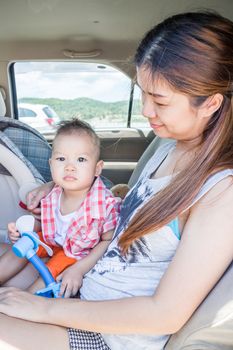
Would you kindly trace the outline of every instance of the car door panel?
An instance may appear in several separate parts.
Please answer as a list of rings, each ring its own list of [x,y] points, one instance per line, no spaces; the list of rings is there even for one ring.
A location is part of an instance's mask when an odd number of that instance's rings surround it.
[[[101,159],[103,159],[105,163],[103,171],[103,175],[105,176],[115,184],[120,183],[127,183],[139,159],[152,140],[153,138],[150,133],[147,137],[142,130],[130,128],[121,128],[123,129],[107,130],[96,130],[101,140]]]

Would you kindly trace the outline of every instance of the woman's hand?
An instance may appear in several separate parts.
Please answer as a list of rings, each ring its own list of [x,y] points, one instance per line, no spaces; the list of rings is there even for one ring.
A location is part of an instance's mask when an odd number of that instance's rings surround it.
[[[20,234],[16,227],[16,224],[13,222],[8,224],[8,236],[12,244],[13,244],[20,238]]]
[[[65,296],[63,297],[68,298],[71,296],[75,296],[79,290],[82,284],[83,278],[83,274],[77,263],[69,267],[60,274],[57,278],[57,282],[61,281],[60,296]]]
[[[33,213],[36,216],[40,215],[41,211],[40,207],[39,206],[41,199],[48,195],[49,193],[52,189],[54,185],[53,181],[48,183],[44,184],[37,188],[33,190],[28,193],[26,199],[27,209]]]
[[[2,287],[0,290],[0,312],[10,316],[30,321],[36,322],[40,322],[45,323],[46,321],[46,317],[49,304],[51,301],[50,299],[46,298],[39,297],[29,293],[15,288],[7,287]]]

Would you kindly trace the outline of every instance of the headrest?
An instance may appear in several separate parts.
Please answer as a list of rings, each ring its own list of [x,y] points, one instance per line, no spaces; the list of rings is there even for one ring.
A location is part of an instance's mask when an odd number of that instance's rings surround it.
[[[3,89],[3,88],[0,87],[0,117],[4,117],[6,113],[6,107],[4,97],[5,97],[5,93]]]

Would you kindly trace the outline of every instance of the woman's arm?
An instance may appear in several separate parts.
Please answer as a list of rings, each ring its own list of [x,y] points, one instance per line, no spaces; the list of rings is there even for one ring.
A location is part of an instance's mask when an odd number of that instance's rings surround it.
[[[51,182],[46,183],[29,192],[27,195],[26,199],[27,209],[37,215],[40,214],[40,210],[39,206],[41,199],[45,197],[52,189],[54,185],[54,182],[51,181]]]
[[[216,283],[233,259],[233,244],[232,215],[233,193],[232,179],[228,178],[220,182],[192,208],[190,216],[183,232],[180,245],[174,258],[154,295],[150,297],[135,297],[118,300],[96,302],[80,301],[73,299],[66,300],[62,299],[57,300],[45,299],[28,295],[20,291],[8,291],[4,288],[0,289],[0,311],[9,315],[37,322],[48,323],[107,333],[169,334],[178,331],[189,318],[201,302]]]

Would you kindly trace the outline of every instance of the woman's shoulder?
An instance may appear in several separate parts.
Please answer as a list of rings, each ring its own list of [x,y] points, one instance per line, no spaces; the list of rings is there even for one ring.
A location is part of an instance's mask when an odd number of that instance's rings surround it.
[[[219,228],[228,226],[232,227],[232,223],[233,221],[232,217],[233,211],[233,174],[223,177],[217,182],[207,191],[202,196],[190,209],[190,214],[189,218],[197,220],[200,223],[203,219],[206,223],[206,219],[209,223],[215,223]]]
[[[180,224],[183,218],[183,223],[182,227],[184,228],[187,223],[193,223],[200,220],[204,217],[210,221],[214,221],[217,217],[219,221],[223,220],[232,221],[233,203],[233,170],[229,169],[227,170],[221,171],[216,174],[211,176],[204,184],[190,207],[182,213],[183,217],[179,217]]]
[[[195,199],[193,204],[204,203],[208,204],[210,202],[209,201],[227,197],[232,195],[233,191],[233,169],[227,169],[220,171],[209,177],[202,187]]]
[[[224,177],[219,179],[202,197],[199,201],[202,204],[211,205],[215,202],[217,202],[221,203],[224,201],[229,202],[227,201],[231,200],[232,209],[233,211],[233,170],[232,173]]]

